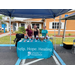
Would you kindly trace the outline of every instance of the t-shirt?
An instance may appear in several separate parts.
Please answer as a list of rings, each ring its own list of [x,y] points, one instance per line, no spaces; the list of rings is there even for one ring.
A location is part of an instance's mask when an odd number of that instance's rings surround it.
[[[32,36],[32,30],[30,30],[26,29],[27,33],[29,37]]]
[[[41,34],[42,32],[42,36],[47,36],[45,35],[49,32],[46,30],[42,30]]]

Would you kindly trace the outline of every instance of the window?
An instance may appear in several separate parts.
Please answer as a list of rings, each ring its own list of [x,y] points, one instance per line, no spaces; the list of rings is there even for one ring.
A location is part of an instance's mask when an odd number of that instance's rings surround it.
[[[55,29],[53,28],[58,29],[59,29],[59,22],[55,22],[55,25],[54,22],[50,22],[49,27],[51,29]],[[64,29],[64,24],[65,23],[61,22],[60,29]]]
[[[34,25],[37,25],[37,28],[39,28],[39,24],[32,24],[32,28],[34,28]]]
[[[23,23],[21,23],[21,27],[24,27],[26,25]]]

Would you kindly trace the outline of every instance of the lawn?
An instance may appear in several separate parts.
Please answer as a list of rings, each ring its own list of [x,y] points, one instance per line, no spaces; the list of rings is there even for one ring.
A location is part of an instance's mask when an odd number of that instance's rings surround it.
[[[0,40],[0,44],[10,44],[10,36],[3,36],[5,37],[1,37]],[[14,44],[14,41],[13,41],[15,38],[15,36],[11,36],[11,44]]]
[[[75,38],[74,37],[70,38],[72,37],[66,37],[65,40],[65,42],[73,42],[73,41]],[[57,38],[56,36],[56,44],[62,44],[62,38]],[[54,44],[55,40],[55,38],[53,41]]]
[[[10,44],[10,36],[5,36],[1,38],[0,39],[0,44]],[[67,36],[65,39],[66,42],[73,42],[73,41],[75,38],[73,36],[72,38],[70,37],[68,38]],[[56,36],[56,44],[62,44],[62,38],[57,38]],[[14,44],[14,41],[13,41],[15,38],[15,36],[11,36],[11,44]],[[54,38],[53,42],[53,44],[55,40]]]
[[[75,35],[75,34],[72,34],[68,33],[70,34],[65,34],[65,36],[68,36]],[[49,36],[53,36],[55,34],[48,34]],[[62,35],[64,34],[59,34]],[[57,33],[56,35],[58,35]]]

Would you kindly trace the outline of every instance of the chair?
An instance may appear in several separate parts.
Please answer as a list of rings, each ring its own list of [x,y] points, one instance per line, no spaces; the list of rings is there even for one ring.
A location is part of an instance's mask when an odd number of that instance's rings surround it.
[[[17,47],[17,43],[20,39],[21,41],[21,38],[24,38],[24,34],[16,34],[16,38],[13,40],[15,43],[16,48]]]

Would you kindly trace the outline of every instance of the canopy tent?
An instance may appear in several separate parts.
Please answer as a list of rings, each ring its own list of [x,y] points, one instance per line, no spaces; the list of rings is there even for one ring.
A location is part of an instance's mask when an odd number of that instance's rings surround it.
[[[65,42],[65,36],[66,28],[66,24],[67,20],[75,20],[75,13],[69,15],[68,16],[61,19],[61,20],[65,20],[65,21],[64,31],[63,36]],[[63,42],[63,41],[62,40],[62,42]]]
[[[7,16],[13,17],[17,17],[30,18],[54,18],[69,11],[71,9],[0,9],[0,14],[3,14]]]
[[[55,17],[56,17],[69,11],[70,10],[72,9],[0,9],[0,14],[2,14],[10,17],[10,46],[11,44],[11,17],[16,17],[29,18],[54,18],[54,23],[55,21]],[[54,36],[55,34],[55,26],[54,28]],[[55,44],[55,50],[56,48],[56,42]],[[11,49],[11,46],[10,47]]]
[[[61,19],[62,20],[75,20],[75,13],[69,15],[68,16]]]

